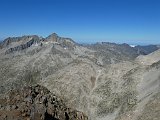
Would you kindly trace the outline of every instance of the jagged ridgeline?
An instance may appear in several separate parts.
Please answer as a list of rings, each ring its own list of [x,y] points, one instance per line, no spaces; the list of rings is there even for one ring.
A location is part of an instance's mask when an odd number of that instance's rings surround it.
[[[153,109],[159,98],[154,95],[159,95],[160,83],[160,50],[158,45],[140,46],[131,47],[129,44],[120,44],[104,42],[92,44],[79,44],[73,41],[72,39],[58,36],[56,33],[54,33],[45,38],[33,35],[9,38],[0,43],[0,98],[6,98],[8,95],[8,91],[23,88],[26,86],[36,86],[37,84],[41,85],[40,89],[46,87],[51,93],[46,93],[40,96],[49,99],[48,95],[53,94],[60,97],[62,101],[65,101],[65,106],[80,111],[87,116],[89,120],[142,120],[153,120],[149,117],[147,118],[143,115],[148,112],[151,108]],[[149,116],[154,116],[155,119],[160,119],[159,114],[160,108],[156,106],[157,112],[150,112]],[[37,113],[44,119],[45,113],[49,117],[53,112],[52,108],[50,113],[46,113],[41,111]],[[62,111],[63,116],[62,120],[69,119],[64,116],[69,116],[67,111]],[[5,111],[5,109],[11,109],[13,106],[9,104],[10,107],[0,107],[0,110]],[[36,95],[33,99],[33,101],[40,98]],[[42,102],[40,109],[44,107]],[[45,110],[50,109],[46,105]],[[27,112],[22,112],[29,116],[30,116]],[[28,111],[33,109],[27,107]],[[22,95],[18,91],[17,95]],[[24,99],[28,99],[27,97],[23,97]],[[36,106],[30,105],[34,108]],[[32,87],[31,91],[35,88]],[[55,118],[58,119],[62,118]]]

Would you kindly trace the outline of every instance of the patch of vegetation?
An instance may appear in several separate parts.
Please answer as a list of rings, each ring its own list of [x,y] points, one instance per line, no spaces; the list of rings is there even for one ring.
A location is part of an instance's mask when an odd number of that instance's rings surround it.
[[[119,114],[122,114],[128,111],[130,111],[135,107],[133,106],[137,105],[137,100],[136,95],[134,91],[127,91],[122,95],[121,100],[121,106]]]
[[[111,87],[110,87],[112,82],[110,80],[108,81],[102,85],[99,86],[99,87],[94,90],[95,93],[99,95],[99,96],[103,98],[104,97],[110,97],[111,93]]]
[[[107,98],[107,97],[103,99],[103,100],[98,103],[98,107],[97,114],[100,116],[106,115],[110,113],[113,113],[115,110],[116,109],[119,107],[120,107],[121,103],[121,97],[118,93],[114,93],[110,96],[112,97]]]
[[[120,115],[126,112],[133,110],[135,108],[133,107],[137,105],[137,92],[135,91],[136,83],[132,77],[130,76],[126,76],[124,80],[124,84],[122,84],[122,89],[120,92],[113,92],[116,90],[112,90],[115,83],[113,81],[109,80],[108,80],[103,84],[96,89],[95,88],[95,93],[100,97],[103,99],[98,103],[97,110],[96,114],[99,116],[106,116],[106,115],[114,112],[119,109],[119,115]]]

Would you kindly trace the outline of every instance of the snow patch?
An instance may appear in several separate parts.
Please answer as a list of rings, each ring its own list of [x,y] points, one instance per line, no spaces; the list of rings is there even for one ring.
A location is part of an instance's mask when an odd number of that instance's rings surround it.
[[[137,45],[130,45],[130,47],[135,47]]]

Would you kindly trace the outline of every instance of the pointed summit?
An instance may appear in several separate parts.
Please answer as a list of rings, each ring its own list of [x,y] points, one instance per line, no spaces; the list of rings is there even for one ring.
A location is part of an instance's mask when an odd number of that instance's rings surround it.
[[[58,38],[58,35],[55,33],[53,33],[47,37],[46,40],[50,41],[57,42]]]
[[[59,36],[58,35],[57,33],[56,33],[52,33],[52,34],[47,37]]]

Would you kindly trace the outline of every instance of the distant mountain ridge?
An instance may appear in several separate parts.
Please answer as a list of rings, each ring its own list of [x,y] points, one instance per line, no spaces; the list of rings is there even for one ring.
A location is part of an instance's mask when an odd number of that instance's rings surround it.
[[[135,46],[134,49],[138,50],[137,51],[142,53],[146,55],[151,53],[159,49],[160,49],[160,46],[158,45],[149,45],[143,46],[137,45],[139,46]]]
[[[105,63],[109,63],[121,61],[121,60],[125,59],[127,60],[136,58],[139,55],[146,55],[155,51],[159,49],[160,48],[158,45],[154,45],[142,46],[138,45],[134,47],[132,47],[129,45],[125,43],[124,44],[120,44],[105,42],[101,42],[94,44],[79,44],[72,40],[73,39],[60,37],[55,33],[52,33],[52,34],[45,38],[37,36],[38,35],[28,35],[20,37],[11,37],[7,38],[3,41],[0,44],[0,49],[4,48],[8,48],[7,49],[5,53],[7,54],[11,53],[15,51],[20,51],[30,47],[31,46],[37,46],[50,43],[54,44],[58,44],[62,46],[63,48],[68,49],[68,48],[73,50],[76,45],[81,46],[83,46],[93,50],[96,50],[98,56],[101,54],[110,54],[115,55],[116,60],[112,59],[108,60],[110,61],[105,61]],[[106,59],[105,57],[104,59]],[[108,52],[110,53],[107,53]]]
[[[0,48],[3,48],[8,47],[6,48],[10,47],[9,48],[6,52],[6,54],[10,53],[14,51],[18,51],[23,50],[31,46],[36,44],[36,45],[40,44],[39,45],[41,44],[50,42],[51,43],[57,43],[62,45],[66,47],[72,47],[70,46],[74,47],[72,45],[76,43],[71,39],[69,38],[64,38],[60,37],[55,33],[52,34],[45,38],[40,37],[36,35],[25,36],[19,37],[14,37],[10,38],[12,37],[7,38],[1,43],[0,44],[1,47]],[[18,43],[16,44],[13,43]]]
[[[60,44],[60,40],[62,42],[64,38],[63,38],[58,36],[56,33],[52,33],[52,34],[45,38],[37,36],[38,35],[27,35],[20,37],[9,37],[2,41],[0,41],[0,48],[8,46],[10,43],[20,41],[24,41],[29,39],[32,38],[32,40],[31,44],[27,45],[26,46],[25,48],[25,44],[24,47],[25,49],[28,45],[28,48],[32,43],[38,42],[39,43],[41,41],[46,41],[59,42]],[[146,55],[155,51],[159,49],[160,47],[160,45],[144,45],[146,46],[142,45],[144,46],[138,45],[134,45],[134,47],[132,46],[130,46],[131,47],[135,49],[137,53],[138,54],[142,54]],[[125,45],[128,46],[129,49],[129,45],[129,44],[124,43],[122,44],[113,43],[107,42],[97,42],[99,43],[91,44],[82,44],[80,45],[90,46],[94,46],[98,44],[101,45],[118,45],[116,46],[120,45],[119,46]],[[65,38],[66,39],[67,39],[73,43],[75,44],[79,44],[77,43],[71,39],[69,38]],[[23,50],[23,46],[22,44],[22,48]],[[19,49],[21,49],[20,47]]]

